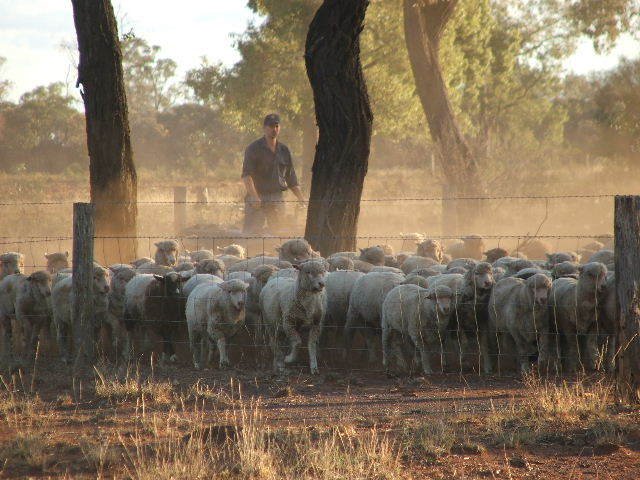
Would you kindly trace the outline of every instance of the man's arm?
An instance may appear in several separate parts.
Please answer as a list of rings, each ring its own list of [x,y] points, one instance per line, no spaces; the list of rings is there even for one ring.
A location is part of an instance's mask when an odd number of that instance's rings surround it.
[[[242,178],[245,188],[247,195],[252,202],[260,203],[260,198],[255,187],[252,177],[250,175],[242,176]]]
[[[306,200],[303,195],[301,189],[299,185],[294,185],[296,186],[290,187],[290,189],[298,199],[298,200],[302,202],[306,201]]]

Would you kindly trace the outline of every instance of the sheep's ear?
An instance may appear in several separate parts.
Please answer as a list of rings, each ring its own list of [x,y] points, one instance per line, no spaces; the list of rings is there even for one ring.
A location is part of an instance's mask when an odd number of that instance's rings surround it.
[[[32,275],[30,275],[25,279],[30,282],[34,280]]]
[[[548,260],[551,260],[553,256],[552,254],[547,253],[545,254]]]
[[[281,253],[282,248],[281,246],[277,246],[276,248],[275,246],[275,251],[279,253],[280,251]]]
[[[298,264],[293,264],[292,267],[297,270],[300,270],[300,265]]]
[[[164,277],[160,275],[155,274],[153,275],[155,279],[161,282],[165,281],[164,280]]]
[[[159,249],[159,243],[157,242],[153,244],[155,245],[154,246],[158,247]]]
[[[361,248],[359,249],[361,253],[365,253],[366,249]]]
[[[47,260],[48,259],[50,258],[51,254],[48,253],[46,252],[45,251],[44,256]]]

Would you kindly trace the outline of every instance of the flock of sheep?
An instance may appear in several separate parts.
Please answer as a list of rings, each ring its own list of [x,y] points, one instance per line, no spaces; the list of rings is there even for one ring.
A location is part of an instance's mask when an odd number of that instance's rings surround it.
[[[474,234],[444,250],[440,242],[413,234],[417,251],[395,253],[389,245],[378,245],[355,252],[339,252],[323,259],[302,239],[289,240],[276,249],[278,253],[247,258],[243,246],[230,245],[217,254],[209,250],[179,253],[178,243],[172,240],[157,242],[155,256],[105,268],[94,263],[93,304],[96,343],[103,327],[109,331],[117,356],[125,361],[133,360],[135,336],[149,349],[153,335],[162,338],[163,362],[176,360],[175,342],[186,328],[195,369],[210,365],[217,350],[220,368],[230,366],[230,340],[242,329],[248,329],[258,348],[268,341],[273,357],[273,368],[279,372],[297,361],[305,335],[310,371],[317,374],[319,345],[341,351],[347,366],[353,357],[352,344],[357,333],[362,337],[370,362],[377,362],[381,343],[383,367],[389,372],[399,373],[419,369],[425,374],[433,374],[432,360],[437,357],[443,370],[453,358],[461,368],[466,357],[478,358],[484,373],[506,368],[510,356],[523,374],[536,362],[539,368],[611,369],[616,349],[614,331],[616,304],[612,246],[593,241],[580,252],[552,252],[549,244],[533,238],[511,253],[501,248],[485,249],[484,239]],[[67,253],[46,254],[47,269],[25,275],[22,254],[11,252],[0,255],[0,327],[2,331],[2,357],[5,362],[14,358],[13,328],[21,330],[22,353],[26,361],[33,359],[42,332],[55,331],[60,357],[67,363],[71,357],[73,288]]]

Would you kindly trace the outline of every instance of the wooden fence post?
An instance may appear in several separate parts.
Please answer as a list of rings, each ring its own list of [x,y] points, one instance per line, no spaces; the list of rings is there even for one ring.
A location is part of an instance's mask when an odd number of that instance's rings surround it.
[[[639,403],[640,399],[640,248],[640,196],[615,196],[615,268],[616,276],[615,280],[619,317],[617,337],[619,350],[616,362],[616,379],[618,395],[621,401]]]
[[[187,187],[183,186],[176,186],[174,189],[174,231],[175,235],[179,235],[185,228],[187,223],[186,219],[187,211]]]
[[[93,275],[94,243],[95,228],[94,219],[95,208],[93,204],[87,203],[74,203],[73,210],[73,265],[72,288],[72,308],[73,338],[76,357],[76,365],[89,363],[94,359],[95,351],[93,297]]]

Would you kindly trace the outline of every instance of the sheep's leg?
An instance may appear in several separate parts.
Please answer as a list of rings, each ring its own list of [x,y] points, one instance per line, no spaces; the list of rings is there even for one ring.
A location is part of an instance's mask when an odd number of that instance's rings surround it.
[[[344,349],[343,354],[343,360],[346,361],[350,353],[353,341],[354,330],[359,320],[358,315],[349,307],[347,314],[345,325],[343,331],[343,345]]]
[[[416,349],[420,356],[421,367],[424,374],[429,375],[433,373],[430,362],[429,353],[430,349],[426,347],[425,343],[422,336],[417,336],[412,339]]]
[[[366,326],[363,331],[368,352],[368,362],[371,364],[375,363],[377,359],[377,343],[376,345],[377,337],[376,332],[372,327]]]
[[[320,338],[322,330],[320,325],[312,325],[309,332],[308,345],[308,350],[310,366],[310,372],[315,375],[319,373],[317,357],[317,352]]]
[[[275,373],[280,373],[284,371],[284,357],[282,349],[279,343],[280,330],[277,330],[270,335],[270,341],[273,354],[273,365]]]
[[[296,362],[298,353],[298,348],[301,344],[302,340],[299,334],[293,325],[285,318],[283,321],[283,331],[286,337],[289,342],[290,352],[284,359],[285,364],[291,364]]]
[[[189,331],[189,337],[194,366],[195,370],[200,370],[202,367],[202,344],[203,336],[200,330],[193,329]]]
[[[569,372],[575,372],[577,369],[577,364],[579,361],[582,366],[582,362],[579,356],[579,339],[577,334],[575,331],[565,335],[566,345],[565,359],[565,364]]]
[[[585,352],[585,361],[587,368],[591,371],[597,370],[597,366],[599,357],[598,344],[598,336],[595,331],[596,329],[592,327],[584,336]]]
[[[516,347],[516,351],[518,358],[518,363],[521,374],[525,374],[530,371],[529,356],[529,349],[527,348],[527,344],[520,336],[516,335],[513,338]]]
[[[230,366],[230,361],[228,357],[227,348],[227,344],[226,337],[221,334],[217,335],[217,346],[219,354],[219,362],[220,368],[225,368]]]
[[[382,361],[384,369],[388,372],[389,366],[389,358],[391,354],[391,333],[392,333],[391,329],[387,327],[383,327],[381,339],[382,339]]]
[[[0,327],[2,330],[3,345],[2,346],[2,356],[7,360],[12,358],[13,345],[12,344],[12,329],[10,317],[2,315],[0,318]]]
[[[60,321],[57,326],[57,337],[59,352],[63,363],[68,364],[70,360],[69,343],[69,326],[65,321]]]
[[[480,351],[480,355],[482,363],[482,370],[484,374],[488,375],[492,373],[493,367],[490,357],[489,350],[489,332],[484,328],[477,331],[478,339],[478,346]]]
[[[615,334],[607,334],[604,344],[606,350],[604,355],[605,363],[604,367],[606,372],[610,373],[614,371],[615,367],[616,343],[616,339]]]

